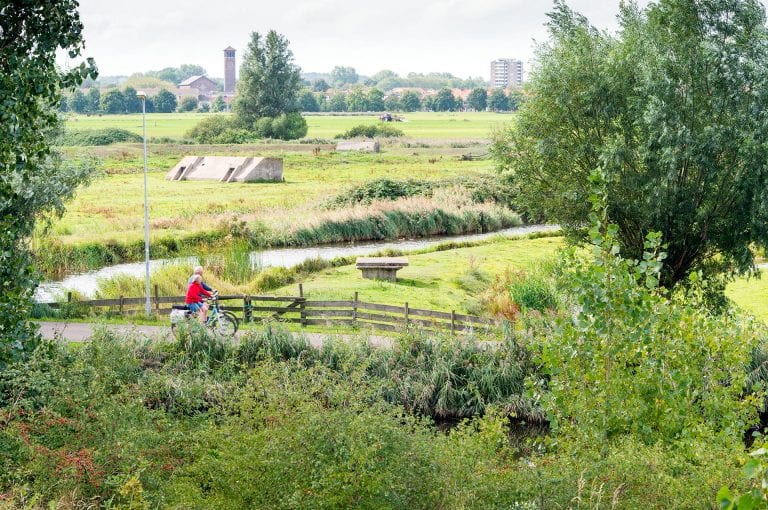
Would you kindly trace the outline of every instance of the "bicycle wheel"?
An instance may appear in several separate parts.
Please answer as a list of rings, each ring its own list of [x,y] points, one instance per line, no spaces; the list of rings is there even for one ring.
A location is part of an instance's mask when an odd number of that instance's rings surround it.
[[[236,317],[230,312],[220,312],[214,323],[211,325],[213,330],[217,333],[223,336],[234,336],[238,329],[238,322]]]

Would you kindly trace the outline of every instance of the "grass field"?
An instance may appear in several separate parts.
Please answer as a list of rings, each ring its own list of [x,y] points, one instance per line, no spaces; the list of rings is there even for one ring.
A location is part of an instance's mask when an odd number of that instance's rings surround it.
[[[422,254],[408,255],[409,265],[399,271],[397,283],[363,279],[359,270],[353,265],[324,270],[303,281],[304,294],[310,299],[351,299],[357,290],[360,300],[397,305],[408,302],[409,306],[444,311],[456,310],[461,313],[479,313],[478,300],[482,291],[486,289],[496,276],[508,269],[515,271],[533,269],[544,261],[553,257],[557,249],[563,245],[562,237],[547,237],[535,239],[504,239],[477,246]],[[273,291],[278,295],[296,295],[296,285],[291,285]]]
[[[149,182],[150,222],[153,235],[179,235],[208,230],[231,218],[257,220],[272,225],[280,218],[308,218],[316,213],[316,206],[354,185],[378,178],[436,180],[492,172],[492,163],[488,161],[457,161],[458,149],[429,150],[393,148],[377,154],[323,152],[317,157],[307,150],[310,146],[296,147],[304,151],[270,150],[257,151],[261,155],[284,158],[284,183],[233,183],[224,185],[218,182],[196,181],[173,182],[165,180],[165,174],[183,156],[196,153],[207,154],[252,154],[250,147],[218,148],[194,146],[158,146],[151,146]],[[79,243],[117,239],[129,241],[143,238],[143,177],[141,173],[141,148],[132,145],[92,149],[102,160],[101,170],[107,174],[80,191],[68,205],[66,215],[54,224],[52,233],[64,243]]]
[[[492,129],[512,119],[514,115],[483,112],[477,113],[449,113],[415,112],[401,115],[407,120],[391,124],[404,132],[406,137],[414,139],[459,140],[487,140]],[[182,139],[190,128],[202,119],[215,114],[185,113],[159,114],[147,114],[147,138],[166,137],[176,139]],[[377,115],[306,115],[309,131],[306,138],[331,138],[359,124],[370,124],[380,122]],[[122,128],[138,134],[142,134],[142,119],[140,114],[130,115],[106,115],[96,116],[72,115],[67,118],[66,127],[73,129],[85,129]]]

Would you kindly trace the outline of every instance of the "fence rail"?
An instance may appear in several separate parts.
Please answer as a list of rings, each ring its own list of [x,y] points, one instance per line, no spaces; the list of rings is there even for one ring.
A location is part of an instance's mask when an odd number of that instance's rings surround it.
[[[272,319],[304,326],[310,325],[331,326],[339,325],[365,327],[389,331],[398,331],[408,326],[414,326],[431,331],[466,332],[480,330],[486,331],[496,329],[498,323],[492,319],[457,313],[453,310],[449,312],[412,308],[406,303],[401,306],[360,301],[356,291],[352,300],[311,300],[304,297],[303,286],[299,284],[299,296],[219,295],[220,308],[236,313],[243,322],[259,322]],[[125,315],[143,313],[146,297],[127,297],[73,302],[71,292],[67,297],[67,303],[44,303],[54,309],[64,306],[79,306],[91,308],[108,308],[110,312]],[[158,314],[169,313],[172,308],[163,305],[184,303],[184,296],[159,296],[156,286],[154,294],[150,299],[153,311]]]

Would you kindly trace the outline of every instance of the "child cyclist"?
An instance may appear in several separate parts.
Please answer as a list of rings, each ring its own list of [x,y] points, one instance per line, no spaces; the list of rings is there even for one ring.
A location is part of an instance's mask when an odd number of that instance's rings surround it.
[[[202,277],[199,273],[193,276],[192,281],[188,287],[185,302],[189,310],[199,313],[200,320],[203,325],[207,319],[208,305],[203,298],[207,297],[211,297],[212,293],[202,287]]]

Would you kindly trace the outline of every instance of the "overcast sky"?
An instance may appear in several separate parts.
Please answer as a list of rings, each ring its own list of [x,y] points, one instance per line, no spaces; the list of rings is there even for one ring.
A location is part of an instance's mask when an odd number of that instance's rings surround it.
[[[533,40],[545,40],[545,13],[552,8],[552,1],[526,0],[393,0],[378,2],[359,0],[284,0],[280,1],[242,0],[80,0],[80,15],[85,26],[86,56],[94,56],[102,75],[125,75],[188,63],[202,65],[212,77],[223,77],[223,49],[230,45],[237,49],[237,68],[252,31],[266,32],[273,29],[287,36],[297,64],[306,72],[329,72],[336,65],[354,67],[359,74],[370,75],[382,69],[390,69],[402,75],[412,72],[449,72],[460,77],[478,76],[489,80],[489,61],[498,58],[519,58],[528,64],[533,55]],[[599,28],[615,29],[618,0],[570,0],[569,5],[589,18]]]

